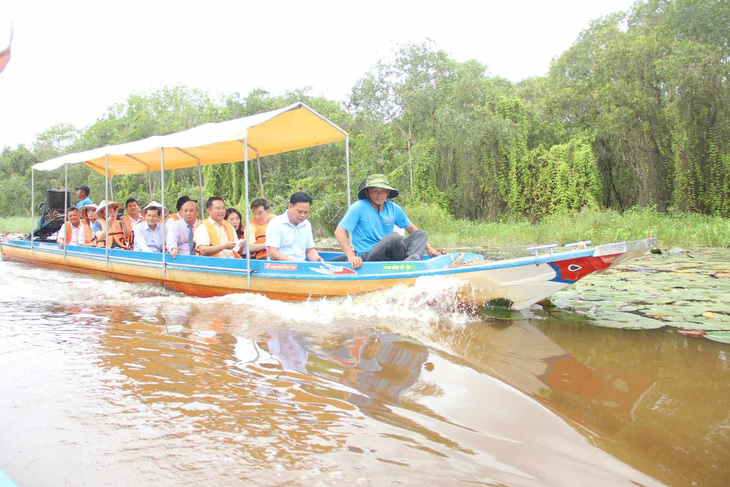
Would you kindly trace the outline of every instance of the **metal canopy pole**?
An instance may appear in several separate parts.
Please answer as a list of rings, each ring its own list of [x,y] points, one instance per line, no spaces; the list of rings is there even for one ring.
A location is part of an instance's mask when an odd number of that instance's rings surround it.
[[[245,198],[245,229],[248,230],[248,223],[250,218],[249,213],[249,198],[248,153],[247,135],[243,140],[244,148],[244,162]],[[247,288],[251,289],[250,258],[250,235],[246,235],[246,252],[247,256],[246,260],[247,268]]]
[[[348,208],[351,204],[350,180],[350,171],[349,148],[349,133],[346,137],[346,163],[347,185],[347,198]]]
[[[161,211],[164,215],[165,203],[164,178],[164,147],[160,147],[161,169],[160,168],[161,175],[161,200],[162,207]],[[166,267],[165,244],[166,240],[165,229],[164,216],[161,218],[162,230],[162,259],[163,275],[163,279],[166,278]]]
[[[33,221],[35,221],[34,210],[35,206],[34,201],[34,171],[35,170],[31,169],[31,226],[30,239],[31,241],[30,245],[31,251],[31,255],[33,255],[34,245],[33,246],[34,240],[34,230],[35,230]]]
[[[67,209],[69,205],[68,198],[68,166],[66,163],[64,166],[65,171],[64,194],[64,225],[68,225],[68,220]],[[64,248],[64,260],[67,260],[67,250],[68,242],[65,242]],[[65,239],[65,235],[59,235],[59,237]],[[68,226],[63,229],[67,230]],[[78,228],[81,230],[81,227]]]
[[[110,232],[111,228],[108,220],[109,214],[109,178],[108,157],[108,153],[105,157],[105,220],[106,229],[105,246],[105,264],[108,269],[109,265],[109,244]]]
[[[256,152],[257,166],[260,191],[261,198],[264,198],[264,190],[262,178],[262,174],[260,160],[259,155],[257,150]]]

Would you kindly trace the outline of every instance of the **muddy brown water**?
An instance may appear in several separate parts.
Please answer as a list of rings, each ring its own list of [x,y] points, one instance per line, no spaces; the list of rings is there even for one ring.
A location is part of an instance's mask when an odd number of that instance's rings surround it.
[[[127,283],[99,277],[0,261],[0,468],[20,486],[93,485],[593,485],[727,486],[730,474],[730,345],[680,334],[676,325],[636,331],[597,326],[593,289],[628,278],[633,289],[656,284],[657,273],[646,272],[646,266],[664,265],[649,257],[644,262],[591,278],[556,296],[557,310],[533,309],[523,313],[470,313],[459,309],[433,280],[387,293],[303,303],[283,303],[248,294],[205,299],[186,297],[151,284]],[[619,302],[644,302],[622,287],[615,299],[600,298],[614,314]],[[695,255],[709,272],[724,257]],[[729,298],[718,297],[714,318]]]

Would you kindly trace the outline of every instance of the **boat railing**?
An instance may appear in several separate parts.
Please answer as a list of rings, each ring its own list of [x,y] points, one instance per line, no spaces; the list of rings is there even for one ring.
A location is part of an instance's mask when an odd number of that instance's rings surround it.
[[[548,244],[544,245],[527,247],[526,250],[528,252],[534,252],[535,257],[539,257],[539,252],[542,251],[549,250],[551,255],[553,255],[555,249],[562,246],[558,244]],[[584,240],[582,241],[578,241],[565,244],[561,247],[567,248],[573,250],[585,249],[592,244],[592,240]]]

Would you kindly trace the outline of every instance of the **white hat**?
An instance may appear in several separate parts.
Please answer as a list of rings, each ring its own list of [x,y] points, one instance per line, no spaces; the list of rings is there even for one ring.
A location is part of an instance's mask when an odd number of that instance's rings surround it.
[[[88,219],[87,213],[89,209],[93,209],[95,214],[97,207],[98,206],[92,203],[83,206],[79,208],[79,213],[82,218],[84,218]]]
[[[110,208],[110,212],[115,213],[120,207],[121,209],[121,204],[117,203],[118,202],[102,200],[97,207],[96,211],[94,212],[97,214],[97,218],[98,218],[98,214],[102,211],[108,206]],[[116,210],[113,210],[114,207],[116,207]]]
[[[146,217],[147,209],[152,208],[159,208],[161,213],[164,208],[164,214],[165,218],[168,215],[169,211],[168,209],[163,207],[162,204],[159,203],[153,200],[143,208],[139,213],[143,216],[141,217]],[[161,217],[163,217],[162,214]]]

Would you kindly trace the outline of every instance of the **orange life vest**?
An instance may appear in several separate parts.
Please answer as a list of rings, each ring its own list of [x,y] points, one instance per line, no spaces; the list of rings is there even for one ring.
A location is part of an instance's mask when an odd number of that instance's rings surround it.
[[[195,226],[196,230],[200,224],[205,226],[209,236],[211,246],[215,246],[220,245],[220,241],[217,229],[208,219],[202,221]],[[224,220],[222,222],[229,241],[234,243],[236,240],[235,231],[231,224]],[[196,255],[202,255],[199,250],[197,242],[195,246]],[[234,258],[240,258],[240,255],[233,251]],[[208,256],[213,257],[219,257],[219,252]]]
[[[168,221],[177,221],[181,219],[181,217],[179,213],[175,213],[171,214],[165,219],[164,224],[167,225]]]
[[[249,221],[249,227],[255,228],[255,237],[252,243],[261,244],[265,244],[266,240],[266,229],[268,222],[262,225],[257,223],[254,218]],[[259,251],[255,251],[251,252],[251,258],[256,259],[266,259],[268,254],[266,247]]]
[[[88,244],[92,243],[96,239],[88,224],[84,220],[80,220],[80,230],[84,232],[85,243]],[[72,226],[70,222],[67,222],[66,229],[66,242],[67,244],[71,242],[72,234]]]
[[[107,236],[112,238],[106,238],[105,241],[101,241],[97,242],[97,247],[119,248],[127,250],[131,249],[129,242],[124,234],[123,228],[119,220],[115,220]],[[106,226],[106,219],[98,219],[102,227],[102,231]]]
[[[130,248],[134,248],[134,232],[133,230],[136,224],[141,222],[143,220],[134,220],[133,222],[128,214],[122,217],[122,221],[125,223],[125,227],[129,229],[129,236],[127,237],[128,243]]]

